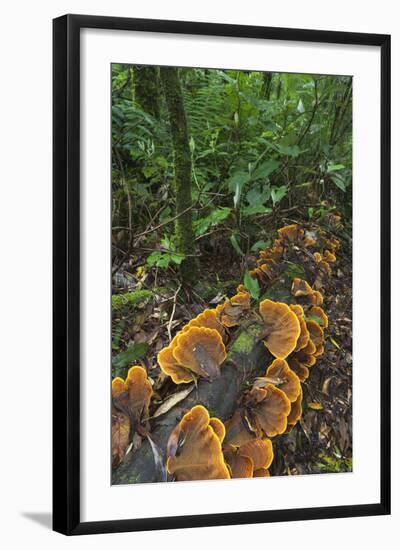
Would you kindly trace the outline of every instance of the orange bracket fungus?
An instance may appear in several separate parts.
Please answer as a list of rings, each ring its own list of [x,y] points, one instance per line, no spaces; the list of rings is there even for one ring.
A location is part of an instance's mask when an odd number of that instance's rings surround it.
[[[293,358],[297,359],[301,363],[307,367],[313,366],[316,362],[316,353],[317,349],[315,345],[311,339],[310,339],[306,347],[301,350],[293,355]]]
[[[230,447],[224,450],[224,458],[228,467],[230,473],[230,477],[235,478],[253,478],[254,467],[253,463],[250,457],[242,455],[239,447]]]
[[[152,422],[153,435],[159,446],[167,451],[166,470],[174,481],[267,477],[275,454],[270,438],[290,432],[302,417],[303,383],[308,379],[310,369],[324,351],[324,331],[328,326],[328,317],[322,308],[323,296],[321,291],[324,273],[330,274],[339,241],[327,238],[327,233],[319,229],[314,232],[293,224],[278,229],[279,238],[269,247],[259,252],[256,268],[249,275],[258,278],[269,296],[277,296],[272,281],[286,286],[289,277],[291,284],[291,304],[265,299],[259,305],[260,319],[251,309],[251,295],[243,284],[239,284],[236,294],[213,309],[206,309],[181,329],[168,346],[158,353],[160,369],[177,384],[193,382],[200,378],[211,381],[215,384],[200,384],[178,408],[165,414],[161,423]],[[125,459],[130,448],[137,449],[149,429],[149,406],[152,388],[145,369],[136,366],[131,368],[126,379],[117,378],[112,381],[112,454],[113,466],[123,463],[118,470],[120,483],[126,483],[125,469],[132,464],[132,479],[154,481],[156,476],[144,452],[150,443],[145,441],[135,456],[143,467]],[[244,319],[254,332],[249,353],[240,350],[240,358],[235,362],[234,340],[228,328],[240,326]],[[302,264],[304,277],[317,274],[312,285],[302,278],[294,278],[284,270],[287,263]],[[227,356],[225,345],[230,345],[230,359],[236,368],[220,373]],[[265,366],[266,349],[254,344],[261,339],[272,356],[263,376],[259,376]],[[207,403],[221,418],[230,417],[224,424],[218,417],[211,418],[207,409],[198,402]],[[185,414],[177,425],[176,410],[184,410]],[[226,398],[228,378],[233,389]],[[252,389],[242,392],[247,383]]]
[[[232,478],[267,477],[265,474],[272,462],[274,457],[272,444],[271,440],[267,439],[256,438],[238,447],[230,446],[224,450],[224,456],[230,470]],[[263,475],[257,474],[260,469]]]
[[[292,287],[291,291],[293,296],[298,297],[307,297],[308,301],[312,304],[317,306],[321,306],[323,302],[323,297],[321,293],[317,290],[313,290],[311,286],[307,282],[303,280],[298,278],[293,279]]]
[[[304,236],[304,230],[300,228],[297,224],[292,224],[278,229],[278,233],[281,238],[286,239],[290,242],[293,243],[297,242],[300,239]]]
[[[221,335],[217,330],[209,328],[192,326],[178,334],[167,348],[164,348],[158,355],[158,362],[163,372],[171,377],[175,383],[187,383],[192,381],[197,376],[212,380],[220,376],[220,366],[224,361],[226,357],[225,347]]]
[[[225,463],[221,445],[221,441],[225,433],[225,429],[220,419],[211,419],[206,408],[201,405],[197,405],[187,412],[170,435],[167,447],[167,471],[178,481],[221,479],[230,479],[230,473]]]
[[[217,314],[216,310],[210,309],[206,309],[196,317],[190,321],[184,328],[183,326],[182,332],[185,332],[194,326],[197,327],[203,327],[217,330],[220,334],[223,340],[225,340],[227,335],[226,331],[224,327],[217,318]]]
[[[295,373],[298,377],[300,381],[300,382],[304,382],[309,376],[309,371],[308,367],[303,364],[298,358],[294,357],[293,357],[289,359],[290,367]]]
[[[195,379],[195,375],[189,370],[179,365],[173,354],[173,350],[176,346],[177,342],[177,335],[172,341],[168,347],[162,349],[159,353],[157,357],[158,363],[161,369],[166,375],[170,376],[174,383],[178,384],[185,383],[192,383]]]
[[[287,419],[287,428],[286,433],[289,433],[294,427],[300,419],[302,414],[302,408],[303,392],[300,386],[300,392],[297,398],[291,405],[291,409],[289,415]]]
[[[329,263],[333,263],[336,262],[336,257],[331,251],[327,250],[325,250],[323,256],[325,261]]]
[[[289,399],[283,391],[271,384],[269,384],[264,388],[253,387],[249,393],[244,397],[245,413],[246,419],[251,430],[259,437],[273,437],[284,432],[287,426],[287,418],[291,407]]]
[[[150,401],[152,394],[152,387],[147,375],[146,370],[140,366],[132,366],[129,370],[125,381],[118,377],[112,381],[112,390],[113,404],[116,409],[126,414],[130,419],[132,431],[144,435],[148,432],[149,426],[148,422]]]
[[[323,297],[321,293],[319,291],[315,290],[308,296],[308,298],[310,303],[317,306],[321,306],[323,303]]]
[[[292,293],[295,297],[304,296],[308,296],[312,294],[313,290],[309,284],[305,281],[299,278],[294,278],[292,284]]]
[[[176,345],[173,350],[173,354],[178,364],[203,377],[213,379],[219,377],[220,373],[220,366],[226,358],[225,346],[222,340],[220,333],[216,330],[203,327],[193,327],[178,336]]]
[[[244,312],[250,309],[250,294],[241,288],[236,295],[231,298],[226,299],[224,303],[217,306],[215,311],[218,319],[223,326],[230,328],[238,325]]]
[[[292,304],[288,307],[296,314],[300,324],[300,335],[297,341],[297,343],[294,351],[298,351],[304,348],[307,344],[310,336],[307,327],[304,317],[304,312],[302,306],[298,304]]]
[[[326,314],[322,308],[318,306],[312,306],[308,312],[308,317],[313,317],[317,319],[319,324],[324,328],[327,328],[329,322],[328,318]]]
[[[152,393],[151,383],[148,379],[146,370],[139,366],[134,366],[129,369],[127,377],[125,381],[121,378],[117,377],[112,382],[112,461],[115,468],[122,460],[131,441],[135,451],[140,445],[141,441],[141,437],[147,434],[149,430],[149,406]]]
[[[324,341],[324,332],[320,325],[316,321],[310,320],[306,322],[308,330],[310,334],[310,339],[313,343],[316,349],[314,353],[315,356],[318,356],[322,354],[324,349],[323,347]]]
[[[225,424],[226,433],[225,440],[225,444],[228,444],[232,446],[239,447],[252,440],[255,438],[255,434],[251,430],[248,425],[244,420],[241,409],[236,409],[233,415]]]
[[[300,381],[298,377],[290,368],[287,362],[282,359],[275,359],[267,369],[266,374],[267,379],[270,377],[275,378],[279,380],[279,387],[286,395],[291,402],[294,402],[297,398],[301,390]]]
[[[280,359],[286,358],[295,348],[301,331],[299,321],[297,316],[285,303],[276,302],[266,299],[260,303],[259,310],[265,324],[265,328],[260,336],[266,346],[272,355]]]

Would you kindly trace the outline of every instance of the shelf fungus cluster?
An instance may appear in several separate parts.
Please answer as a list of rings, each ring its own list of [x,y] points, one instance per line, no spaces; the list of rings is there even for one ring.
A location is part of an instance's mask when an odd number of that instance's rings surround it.
[[[329,322],[323,307],[323,278],[331,276],[340,241],[327,237],[326,233],[304,229],[294,224],[278,229],[278,237],[268,249],[260,251],[256,267],[250,274],[259,281],[263,297],[256,306],[246,287],[241,284],[234,295],[212,309],[206,309],[181,329],[167,346],[159,352],[157,360],[161,371],[177,385],[204,380],[211,384],[220,377],[235,334],[240,334],[241,326],[252,324],[257,326],[257,338],[265,345],[266,363],[262,370],[247,372],[232,417],[219,419],[210,415],[206,407],[200,402],[185,412],[169,435],[166,451],[166,468],[170,481],[264,477],[268,477],[274,457],[273,438],[286,436],[296,425],[302,416],[303,383],[308,379],[310,370],[324,352],[324,334]],[[149,430],[149,408],[153,389],[144,368],[136,366],[129,370],[126,380],[117,377],[112,383],[113,411],[113,465],[123,460],[128,449],[137,447]],[[269,291],[277,281],[288,285],[284,300],[277,301]],[[288,283],[287,264],[294,265],[297,258],[297,263],[303,262],[304,277],[291,276]]]
[[[158,355],[158,362],[161,369],[164,373],[171,377],[176,384],[189,383],[200,378],[212,380],[220,376],[220,368],[226,357],[226,351],[224,342],[220,331],[214,328],[209,328],[206,326],[188,326],[175,336],[169,346],[160,351]]]
[[[214,309],[207,309],[193,319],[176,335],[168,346],[158,353],[158,363],[162,371],[171,378],[175,384],[189,383],[200,378],[212,380],[220,376],[220,368],[226,357],[225,345],[229,337],[229,329],[238,326],[245,315],[251,309],[250,296],[243,285],[239,285],[236,295],[231,298],[227,298],[224,303],[219,305]]]
[[[119,377],[114,378],[112,382],[112,459],[113,467],[116,467],[123,459],[130,447],[136,449],[140,446],[143,436],[147,435],[150,427],[149,422],[149,406],[153,391],[151,383],[148,378],[146,370],[140,366],[133,366],[129,370],[125,380]]]
[[[210,417],[206,408],[201,405],[197,405],[187,412],[171,433],[167,446],[167,471],[177,481],[185,481],[215,479],[230,479],[230,473],[224,459],[222,448],[222,442],[225,436],[225,426],[219,419]]]

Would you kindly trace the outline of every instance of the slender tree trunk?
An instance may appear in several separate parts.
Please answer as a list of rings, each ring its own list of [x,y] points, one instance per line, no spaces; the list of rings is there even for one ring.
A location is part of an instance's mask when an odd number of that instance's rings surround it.
[[[270,100],[272,85],[273,72],[265,72],[263,76],[262,96],[266,98],[268,100]]]
[[[159,83],[159,75],[157,67],[149,66],[135,66],[133,69],[134,78],[135,100],[145,112],[158,119],[160,118],[160,106]]]
[[[174,156],[176,211],[177,216],[176,225],[176,231],[178,251],[186,256],[181,265],[181,273],[184,283],[190,283],[196,280],[198,266],[195,254],[195,239],[192,220],[192,204],[191,161],[187,124],[183,101],[182,91],[177,68],[160,68],[160,75],[164,89],[169,116],[170,126]]]

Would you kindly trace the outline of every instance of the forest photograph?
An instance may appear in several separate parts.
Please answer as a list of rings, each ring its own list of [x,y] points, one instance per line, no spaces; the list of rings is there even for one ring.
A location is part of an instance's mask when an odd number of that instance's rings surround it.
[[[111,259],[111,439],[110,458],[111,484],[117,485],[352,472],[352,76],[255,71],[235,69],[173,67],[111,64],[111,190],[112,196]]]

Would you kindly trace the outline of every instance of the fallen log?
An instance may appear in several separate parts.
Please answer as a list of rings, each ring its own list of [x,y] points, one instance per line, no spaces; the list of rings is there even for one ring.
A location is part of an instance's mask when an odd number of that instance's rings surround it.
[[[252,325],[240,331],[239,335],[231,345],[227,359],[221,370],[221,376],[212,382],[200,379],[197,386],[184,400],[178,403],[165,414],[156,419],[151,434],[152,441],[157,445],[161,452],[165,453],[168,439],[171,432],[186,411],[198,404],[204,405],[208,410],[211,416],[215,416],[225,421],[232,416],[246,381],[263,372],[270,361],[271,357],[263,343],[258,338],[260,325]],[[124,484],[145,483],[161,481],[162,472],[156,465],[154,456],[149,440],[143,440],[141,447],[133,453],[128,454],[124,462],[112,473],[112,484]],[[166,458],[164,454],[163,458],[164,464]]]

